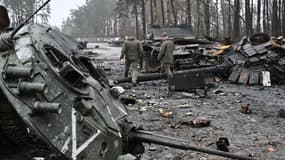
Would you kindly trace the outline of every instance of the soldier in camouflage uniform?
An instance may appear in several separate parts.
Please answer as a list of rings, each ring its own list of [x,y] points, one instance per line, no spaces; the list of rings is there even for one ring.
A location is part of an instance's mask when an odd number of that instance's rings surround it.
[[[173,41],[168,38],[168,34],[167,33],[163,33],[162,37],[163,41],[162,46],[161,44],[160,52],[158,56],[158,61],[162,62],[161,63],[161,73],[167,73],[169,78],[173,77],[173,74],[171,70],[171,65],[173,64],[174,60],[173,51],[174,53],[175,46]]]
[[[135,86],[137,84],[137,80],[138,72],[139,61],[143,54],[143,48],[140,42],[134,37],[129,37],[125,42],[122,49],[120,58],[121,60],[125,59],[125,66],[124,77],[128,77],[129,70],[131,67],[132,73],[132,84]]]

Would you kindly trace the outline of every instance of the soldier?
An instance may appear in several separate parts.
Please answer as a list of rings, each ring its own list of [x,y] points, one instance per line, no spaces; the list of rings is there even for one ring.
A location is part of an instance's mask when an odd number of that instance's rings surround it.
[[[125,60],[125,66],[124,77],[128,77],[128,75],[130,67],[131,67],[132,73],[132,82],[133,86],[136,86],[137,82],[138,70],[139,61],[143,54],[143,48],[140,42],[134,37],[128,37],[126,41],[124,43],[121,53],[121,58],[120,56],[121,62],[124,58]]]
[[[169,78],[173,77],[173,74],[171,70],[171,65],[173,64],[174,60],[173,54],[175,47],[175,46],[172,40],[170,40],[167,33],[163,33],[162,36],[163,42],[161,46],[159,55],[158,56],[158,62],[159,60],[161,64],[161,68],[160,72],[163,73],[167,73]]]
[[[5,7],[0,5],[0,51],[5,51],[11,49],[13,47],[13,43],[10,35],[7,30],[8,26],[9,28],[10,22],[10,21],[7,10]]]

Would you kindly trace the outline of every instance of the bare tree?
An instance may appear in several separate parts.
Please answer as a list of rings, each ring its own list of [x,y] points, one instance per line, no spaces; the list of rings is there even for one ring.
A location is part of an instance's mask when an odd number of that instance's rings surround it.
[[[233,38],[234,40],[238,40],[239,39],[241,35],[240,34],[240,16],[239,18],[240,12],[240,2],[239,0],[235,0],[234,3],[234,9],[235,7],[234,14],[234,19],[233,34]]]
[[[283,4],[282,7],[283,5],[282,18],[282,26],[283,36],[285,36],[285,1],[283,0]]]
[[[210,0],[205,0],[204,3],[204,11],[205,15],[204,19],[205,25],[205,33],[208,37],[210,34]]]
[[[145,5],[145,0],[141,0],[141,4],[142,8],[141,6],[142,10],[142,23],[143,33],[143,37],[141,38],[145,39],[146,37],[146,20]]]
[[[278,9],[277,0],[273,0],[272,16],[272,34],[274,35],[278,35]]]
[[[250,0],[245,0],[245,11],[246,25],[246,31],[247,35],[250,35],[252,32],[251,33],[252,29],[251,15],[250,4]]]
[[[164,4],[164,0],[161,0],[161,14],[162,20],[162,24],[165,25],[165,17]]]
[[[190,25],[192,25],[192,21],[191,8],[191,0],[186,0],[186,12],[187,18],[186,23]]]
[[[153,25],[154,23],[154,14],[153,7],[154,9],[153,4],[153,0],[150,0],[149,4],[150,2],[150,24]]]
[[[197,24],[196,29],[196,37],[199,38],[200,36],[200,23],[201,19],[200,14],[200,0],[196,0],[197,14],[197,22],[196,26]]]
[[[173,15],[174,20],[174,24],[177,25],[177,17],[176,8],[175,1],[173,0],[171,0],[171,4]]]
[[[257,21],[256,30],[257,32],[261,32],[261,22],[260,24],[261,16],[261,0],[258,0],[257,3]]]

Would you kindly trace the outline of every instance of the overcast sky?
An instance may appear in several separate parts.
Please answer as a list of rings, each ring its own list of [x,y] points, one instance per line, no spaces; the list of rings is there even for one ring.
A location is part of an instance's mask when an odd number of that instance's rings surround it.
[[[51,25],[61,27],[62,21],[68,17],[70,13],[70,9],[76,9],[77,7],[82,5],[85,4],[85,0],[53,0],[49,3],[51,3],[51,14],[50,23]]]

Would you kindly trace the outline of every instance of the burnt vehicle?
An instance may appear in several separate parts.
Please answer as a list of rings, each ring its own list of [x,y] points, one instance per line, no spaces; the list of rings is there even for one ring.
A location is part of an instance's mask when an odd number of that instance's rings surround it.
[[[119,37],[115,37],[117,38],[112,38],[111,40],[107,41],[109,45],[109,46],[114,47],[119,47],[123,46],[124,41],[125,40]]]
[[[208,40],[204,39],[197,39],[193,37],[192,31],[192,27],[189,25],[162,26],[161,26],[155,25],[150,26],[148,39],[143,41],[144,54],[143,61],[144,66],[143,67],[146,72],[157,72],[160,66],[160,62],[156,60],[159,53],[161,42],[162,41],[160,37],[164,32],[168,33],[170,39],[172,39],[176,46],[174,54],[174,63],[173,68],[176,70],[194,69],[195,68],[206,67],[216,65],[220,63],[218,56],[212,55],[214,54],[210,54],[215,51],[212,47],[214,43]]]
[[[220,45],[217,47],[210,47],[213,51],[206,50],[201,48],[196,52],[187,51],[188,46],[183,46],[183,50],[189,54],[183,55],[176,55],[174,71],[174,77],[170,79],[169,88],[172,88],[171,83],[181,89],[177,90],[199,89],[205,87],[204,81],[206,77],[219,75],[223,80],[228,80],[233,83],[249,85],[258,85],[271,86],[271,83],[278,84],[284,84],[284,75],[285,71],[284,67],[285,49],[285,39],[283,36],[275,37],[271,37],[263,33],[258,33],[251,36],[245,36],[238,43],[231,45]],[[143,74],[138,77],[138,81],[142,82],[145,81],[152,81],[167,78],[166,74],[152,73],[147,74]],[[119,78],[114,80],[117,83],[126,83],[130,82],[130,78]],[[155,66],[159,69],[159,62],[156,61],[156,58],[151,58],[154,60],[149,60],[151,66]],[[189,47],[197,47],[200,45],[190,45]],[[159,52],[151,48],[152,52]],[[145,48],[150,48],[149,46],[145,46]],[[189,84],[190,80],[193,84]],[[189,42],[191,41],[187,40],[185,41]]]
[[[255,85],[257,84],[270,85],[271,82],[277,84],[284,83],[284,72],[285,74],[284,65],[285,52],[284,41],[285,43],[284,37],[271,37],[266,34],[262,33],[258,33],[248,37],[243,37],[241,41],[236,45],[235,50],[225,55],[225,58],[235,66],[230,70],[230,74],[228,80],[234,83],[243,84]]]
[[[88,41],[78,40],[80,49],[86,49],[87,47]]]

